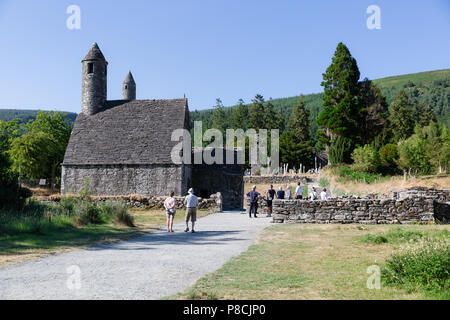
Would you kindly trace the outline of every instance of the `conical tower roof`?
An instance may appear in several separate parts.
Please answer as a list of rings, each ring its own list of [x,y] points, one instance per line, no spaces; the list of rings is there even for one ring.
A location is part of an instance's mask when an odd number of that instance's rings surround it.
[[[123,83],[131,83],[135,84],[134,78],[133,77],[131,71],[129,71],[124,80]]]
[[[106,61],[104,56],[99,48],[97,43],[94,43],[89,51],[82,61],[91,60],[95,60]]]

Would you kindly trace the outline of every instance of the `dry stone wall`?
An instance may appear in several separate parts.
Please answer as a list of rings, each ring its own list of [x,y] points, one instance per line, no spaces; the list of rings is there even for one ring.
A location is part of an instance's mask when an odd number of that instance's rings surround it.
[[[433,190],[429,194],[423,191],[415,192],[412,190],[408,190],[408,196],[394,198],[378,199],[338,198],[321,201],[295,200],[273,200],[273,222],[283,223],[353,223],[376,224],[399,223],[399,224],[440,222],[447,223],[450,219],[450,204],[441,200],[449,195],[449,190]]]
[[[130,195],[128,196],[95,196],[89,197],[96,203],[100,203],[108,201],[113,201],[122,202],[133,208],[158,209],[164,209],[163,203],[167,196],[150,196]],[[210,209],[215,212],[222,212],[222,198],[220,194],[214,194],[209,198],[198,198],[199,202],[198,209]],[[38,198],[39,201],[50,202],[59,202],[63,196],[57,195],[49,197],[42,197]],[[177,209],[181,209],[185,208],[183,201],[185,197],[175,196]]]

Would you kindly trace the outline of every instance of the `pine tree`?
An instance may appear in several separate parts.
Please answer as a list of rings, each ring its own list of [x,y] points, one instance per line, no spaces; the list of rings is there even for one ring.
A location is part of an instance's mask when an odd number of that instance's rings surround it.
[[[221,131],[224,135],[226,130],[225,115],[224,108],[222,102],[220,98],[216,98],[216,105],[213,112],[212,117],[212,127],[217,129]]]
[[[310,141],[309,114],[310,116],[309,110],[306,109],[303,101],[303,97],[301,94],[300,100],[298,104],[294,106],[289,120],[289,130],[293,132],[300,141]]]
[[[247,119],[248,113],[243,100],[239,98],[238,105],[232,108],[230,119],[230,124],[231,128],[238,129],[242,129],[245,131],[247,128]]]
[[[411,136],[414,130],[414,125],[413,112],[411,108],[411,103],[409,99],[404,90],[400,90],[394,102],[391,107],[390,118],[389,118],[391,130],[392,130],[394,141],[397,142],[401,140],[404,140]]]
[[[269,99],[266,103],[264,107],[264,128],[269,130],[274,129],[278,129],[282,132],[284,129],[284,120],[282,115],[280,111],[275,110],[275,108],[272,102],[272,99]]]
[[[265,121],[264,116],[265,112],[264,105],[264,99],[262,95],[259,94],[258,93],[252,101],[253,102],[248,111],[248,120],[249,128],[251,128],[257,130],[264,128],[265,128]]]

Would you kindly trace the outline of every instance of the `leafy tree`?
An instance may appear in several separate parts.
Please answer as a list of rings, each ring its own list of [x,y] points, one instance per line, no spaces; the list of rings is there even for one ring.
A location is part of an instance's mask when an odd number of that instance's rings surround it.
[[[361,141],[362,129],[360,124],[363,119],[362,107],[359,101],[359,87],[358,83],[360,75],[356,60],[352,57],[348,49],[343,43],[339,43],[332,59],[332,62],[323,75],[324,80],[321,84],[324,88],[323,110],[319,115],[316,120],[319,125],[327,129],[326,134],[330,137],[341,136],[346,138],[352,140],[351,145]],[[343,157],[349,159],[349,154]]]
[[[297,137],[301,141],[310,141],[309,119],[310,113],[305,107],[303,100],[303,96],[300,96],[300,102],[294,106],[291,115],[289,119],[289,130],[293,132]]]
[[[72,129],[72,125],[61,112],[46,112],[40,111],[35,120],[29,121],[25,126],[27,133],[13,140],[9,152],[14,163],[14,168],[17,170],[20,164],[25,176],[34,179],[45,177],[51,177],[52,187],[54,189],[56,176],[60,174],[60,165],[62,162]]]
[[[398,147],[399,155],[399,159],[398,161],[399,167],[405,171],[408,171],[411,175],[411,171],[416,177],[416,174],[428,174],[432,172],[432,165],[431,161],[430,156],[427,149],[427,143],[425,139],[419,135],[414,135],[406,140],[401,142]]]
[[[265,121],[264,116],[265,112],[264,107],[264,99],[262,95],[258,94],[257,94],[254,99],[253,99],[248,111],[248,120],[249,128],[251,128],[257,130],[264,128],[265,128]]]
[[[411,103],[409,99],[404,90],[400,90],[395,101],[392,105],[389,119],[395,142],[406,139],[412,134],[414,129],[414,125],[413,112],[411,108]]]
[[[380,148],[379,152],[382,165],[390,171],[394,171],[397,166],[397,162],[399,157],[397,145],[393,144],[386,144],[386,145]]]
[[[352,154],[352,158],[354,162],[353,169],[358,171],[376,173],[380,166],[381,166],[381,162],[380,157],[377,151],[370,145],[367,144],[363,147],[359,147],[355,149]]]

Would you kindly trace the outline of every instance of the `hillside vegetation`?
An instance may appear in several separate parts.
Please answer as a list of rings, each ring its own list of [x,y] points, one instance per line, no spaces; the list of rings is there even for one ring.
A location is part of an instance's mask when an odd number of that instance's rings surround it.
[[[30,110],[8,109],[0,109],[0,120],[7,121],[9,121],[15,119],[20,119],[21,124],[22,123],[26,123],[30,120],[34,120],[39,112],[41,110]],[[73,122],[76,119],[77,115],[76,113],[68,112],[61,112],[67,115],[67,118]]]
[[[386,97],[388,104],[394,102],[396,96],[399,91],[403,89],[416,107],[421,101],[429,105],[436,116],[438,121],[449,126],[450,124],[450,69],[439,70],[395,76],[373,80],[374,84],[381,89],[382,94]],[[322,111],[323,97],[323,93],[312,94],[304,95],[303,99],[305,106],[310,112],[310,116],[312,136],[314,136],[317,126],[314,121],[318,115]],[[293,97],[281,98],[271,100],[272,103],[276,110],[281,110],[286,122],[291,113],[293,106],[298,103],[298,95]],[[204,125],[208,128],[212,126],[212,118],[213,108],[204,110],[198,110],[191,112],[191,122],[195,121],[202,120]],[[224,107],[226,117],[230,116],[232,107]]]

